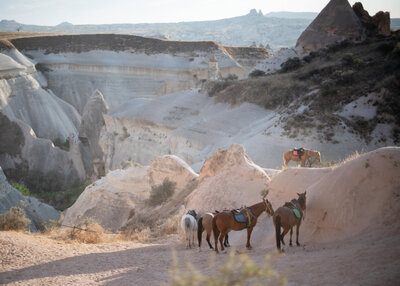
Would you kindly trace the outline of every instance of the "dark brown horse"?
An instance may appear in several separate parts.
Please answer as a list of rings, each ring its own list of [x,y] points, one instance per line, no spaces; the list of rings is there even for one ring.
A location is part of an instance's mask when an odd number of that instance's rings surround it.
[[[248,226],[246,222],[241,223],[236,221],[232,212],[231,211],[227,212],[226,211],[219,213],[215,215],[212,221],[215,243],[215,250],[218,254],[218,238],[221,246],[221,251],[224,251],[223,239],[227,233],[231,230],[239,231],[245,229],[247,226],[247,239],[246,248],[251,250],[250,240],[251,234],[253,229],[257,222],[257,218],[261,215],[263,211],[272,216],[274,213],[271,203],[267,199],[263,198],[263,201],[245,209],[253,216]]]
[[[289,245],[292,246],[292,241],[293,227],[296,226],[296,242],[297,246],[301,246],[298,240],[299,236],[299,230],[301,223],[302,219],[304,219],[304,215],[306,208],[306,192],[302,193],[297,193],[299,199],[294,199],[276,210],[273,216],[273,220],[276,232],[276,242],[278,250],[281,250],[281,241],[284,246],[284,236],[290,231],[290,240]],[[281,234],[281,227],[283,228],[283,232]]]
[[[198,221],[198,237],[199,251],[201,251],[202,235],[205,229],[206,233],[206,240],[210,248],[213,249],[213,248],[210,242],[210,236],[212,232],[212,221],[215,215],[216,214],[220,212],[216,211],[214,212],[216,213],[207,213],[202,216]],[[224,241],[224,245],[225,247],[229,247],[228,234],[226,234]]]

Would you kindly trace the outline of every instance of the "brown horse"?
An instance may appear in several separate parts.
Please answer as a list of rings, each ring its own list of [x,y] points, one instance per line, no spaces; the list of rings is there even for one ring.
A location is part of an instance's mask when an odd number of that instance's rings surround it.
[[[285,169],[290,161],[301,162],[301,167],[305,167],[306,161],[310,158],[314,158],[319,162],[321,161],[321,157],[320,152],[303,148],[300,149],[304,152],[300,155],[293,154],[295,150],[289,150],[283,153],[283,164],[282,168]]]
[[[202,216],[198,221],[198,237],[199,251],[201,251],[202,234],[205,229],[206,233],[206,241],[207,241],[210,248],[213,249],[213,247],[210,242],[210,237],[212,230],[212,221],[214,217],[215,214],[220,213],[216,210],[215,213],[207,213]],[[224,241],[224,245],[225,247],[229,247],[228,234],[226,234]]]
[[[290,231],[290,240],[289,245],[292,246],[292,241],[293,227],[296,226],[296,242],[297,246],[301,246],[298,240],[299,236],[299,230],[302,218],[304,220],[304,215],[306,208],[306,192],[298,194],[298,199],[294,199],[290,202],[281,207],[276,210],[273,216],[273,220],[276,232],[276,242],[278,250],[281,250],[281,241],[284,246],[284,236]],[[297,210],[300,217],[297,217],[295,213],[295,209]],[[283,228],[283,232],[281,234],[281,227]]]
[[[218,237],[220,242],[222,252],[224,250],[223,239],[227,233],[231,230],[239,231],[245,229],[247,226],[247,239],[246,248],[251,250],[250,240],[251,234],[253,229],[257,222],[257,218],[261,215],[263,211],[272,216],[274,213],[271,203],[267,199],[263,198],[263,201],[245,209],[253,215],[251,222],[248,227],[246,222],[241,223],[236,221],[232,212],[228,212],[224,211],[215,215],[212,221],[215,243],[215,250],[218,254]]]

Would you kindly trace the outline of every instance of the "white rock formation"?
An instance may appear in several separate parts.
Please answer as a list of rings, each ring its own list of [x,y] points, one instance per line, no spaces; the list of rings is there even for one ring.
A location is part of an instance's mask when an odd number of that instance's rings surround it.
[[[51,90],[45,90],[47,83],[45,78],[39,73],[36,70],[33,63],[15,49],[5,49],[0,51],[0,111],[11,119],[18,119],[23,121],[32,127],[36,134],[40,137],[54,140],[58,138],[63,142],[71,134],[77,135],[77,129],[80,123],[80,116],[74,108],[54,95]]]
[[[104,177],[87,187],[74,204],[74,205],[67,209],[62,224],[70,226],[78,223],[87,217],[92,218],[105,228],[111,231],[116,231],[125,225],[138,214],[143,208],[149,210],[145,200],[149,198],[152,187],[161,184],[165,178],[176,183],[176,188],[173,197],[182,197],[181,193],[185,193],[188,186],[192,185],[197,179],[198,175],[184,162],[180,159],[174,156],[167,156],[154,159],[149,166],[137,166],[131,167],[125,170],[115,170],[110,172]],[[177,205],[180,206],[183,202],[183,197]],[[152,207],[154,213],[156,207]],[[159,214],[161,218],[163,214]]]

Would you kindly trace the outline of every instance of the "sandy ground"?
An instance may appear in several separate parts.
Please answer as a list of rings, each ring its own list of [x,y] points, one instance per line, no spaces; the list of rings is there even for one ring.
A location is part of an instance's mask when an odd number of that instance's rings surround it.
[[[142,243],[118,241],[93,245],[83,244],[68,244],[50,239],[44,236],[11,232],[0,232],[0,285],[158,285],[169,282],[168,268],[172,266],[172,254],[174,250],[181,263],[190,262],[204,273],[213,273],[216,269],[209,263],[213,258],[218,266],[228,258],[227,252],[216,256],[203,243],[203,251],[199,252],[195,249],[186,250],[183,244],[174,236],[152,243]],[[273,245],[263,246],[257,245],[250,251],[245,251],[244,242],[237,245],[237,252],[248,252],[254,261],[261,263],[267,253],[274,255],[273,266],[278,272],[288,277],[289,285],[397,285],[400,278],[400,236],[399,231],[389,234],[389,230],[382,230],[381,235],[377,236],[376,231],[371,231],[345,241],[322,244],[305,244],[300,247],[287,247],[285,254],[277,255]]]

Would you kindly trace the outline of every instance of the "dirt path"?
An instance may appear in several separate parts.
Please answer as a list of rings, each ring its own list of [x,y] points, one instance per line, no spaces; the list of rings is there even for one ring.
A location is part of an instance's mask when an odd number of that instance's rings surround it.
[[[0,283],[8,285],[158,285],[169,282],[168,268],[172,266],[172,250],[176,252],[178,259],[183,262],[189,261],[204,273],[212,273],[217,269],[208,263],[214,258],[217,265],[221,264],[228,258],[227,253],[216,256],[204,246],[201,253],[196,249],[186,250],[183,244],[178,241],[176,236],[164,239],[157,242],[144,244],[131,242],[119,241],[94,245],[78,244],[68,244],[51,240],[44,236],[11,232],[0,232],[0,254],[1,258],[0,273]],[[377,240],[371,234],[343,242],[325,244],[307,245],[300,247],[286,248],[286,254],[276,256],[272,266],[287,277],[290,285],[396,285],[400,278],[400,256],[399,235],[395,235],[384,239]],[[256,246],[249,253],[252,259],[259,263],[263,261],[266,253],[275,253],[273,245],[269,247]],[[244,246],[239,246],[236,251],[245,252]]]

